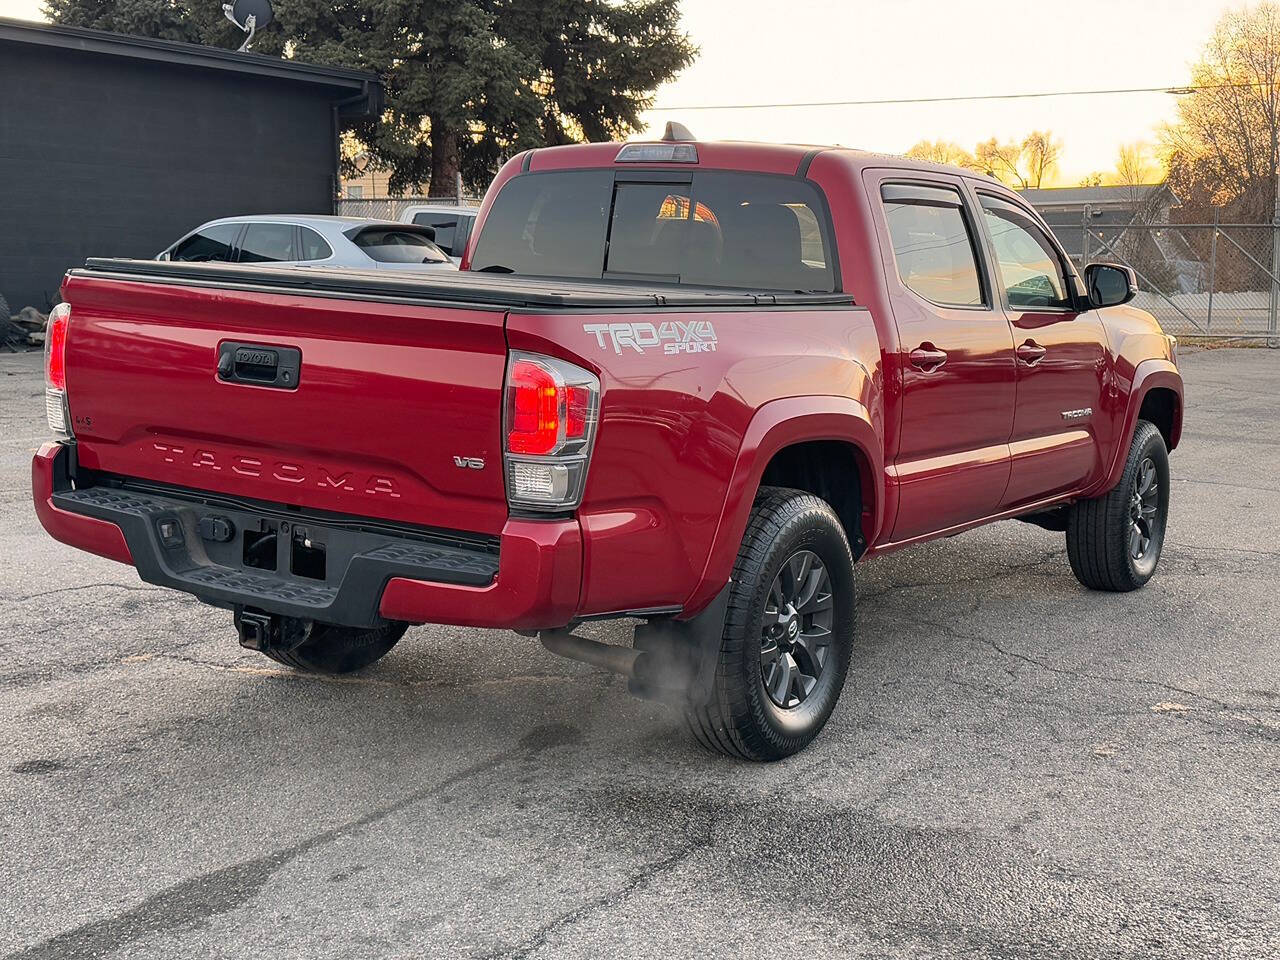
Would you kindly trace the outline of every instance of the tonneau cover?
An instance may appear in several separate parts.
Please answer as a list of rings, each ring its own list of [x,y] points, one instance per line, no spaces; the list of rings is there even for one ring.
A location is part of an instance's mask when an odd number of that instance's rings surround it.
[[[90,258],[83,269],[71,272],[146,282],[277,290],[321,296],[358,297],[453,305],[528,310],[532,309],[705,308],[725,309],[769,305],[794,305],[807,307],[853,304],[851,296],[841,293],[753,292],[652,283],[520,277],[493,273],[430,271],[410,275],[369,270],[294,267],[95,258]]]

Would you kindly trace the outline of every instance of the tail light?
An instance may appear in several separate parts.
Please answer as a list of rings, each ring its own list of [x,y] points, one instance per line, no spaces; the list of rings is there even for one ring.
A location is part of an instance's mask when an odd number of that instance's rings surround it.
[[[558,359],[513,351],[508,362],[505,398],[505,426],[506,438],[504,462],[509,506],[535,510],[560,511],[575,508],[581,500],[599,412],[599,379],[588,371]]]
[[[71,311],[70,304],[62,303],[54,308],[49,316],[46,328],[45,346],[46,414],[49,429],[60,436],[71,437],[71,429],[66,394],[66,377],[65,350]]]

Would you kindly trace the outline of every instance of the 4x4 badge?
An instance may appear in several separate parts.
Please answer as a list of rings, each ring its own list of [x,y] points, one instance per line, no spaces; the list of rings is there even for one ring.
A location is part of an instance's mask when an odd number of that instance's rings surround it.
[[[667,321],[658,325],[648,322],[599,323],[583,324],[584,333],[594,334],[600,347],[605,348],[608,341],[616,354],[623,354],[623,347],[627,347],[639,353],[644,353],[647,347],[661,346],[665,354],[695,353],[714,352],[717,346],[717,339],[712,322],[705,320],[695,320],[687,323],[680,321]]]

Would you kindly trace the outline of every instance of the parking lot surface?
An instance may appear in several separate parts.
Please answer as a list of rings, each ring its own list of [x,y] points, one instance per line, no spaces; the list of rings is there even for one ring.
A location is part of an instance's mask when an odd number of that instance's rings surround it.
[[[0,356],[0,957],[22,958],[133,957],[1018,957],[1278,956],[1280,945],[1280,352],[1237,348],[1185,355],[1188,409],[1182,447],[1173,455],[1173,511],[1160,572],[1146,589],[1129,595],[1089,594],[1070,575],[1062,536],[1010,521],[860,566],[858,636],[848,687],[825,733],[803,754],[777,765],[747,766],[701,752],[669,709],[627,697],[624,683],[510,633],[436,627],[414,628],[386,658],[360,675],[327,679],[294,674],[236,645],[229,614],[139,582],[133,570],[61,546],[43,534],[29,504],[29,457],[44,433],[39,356]],[[625,643],[628,623],[594,625],[594,636]]]

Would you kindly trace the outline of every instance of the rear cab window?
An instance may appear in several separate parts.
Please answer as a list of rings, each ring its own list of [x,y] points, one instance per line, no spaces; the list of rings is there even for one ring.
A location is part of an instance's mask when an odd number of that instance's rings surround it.
[[[814,185],[797,177],[710,170],[688,172],[599,169],[525,174],[509,180],[497,197],[476,243],[470,269],[533,276],[635,280],[736,289],[834,293],[838,287],[827,205]]]

